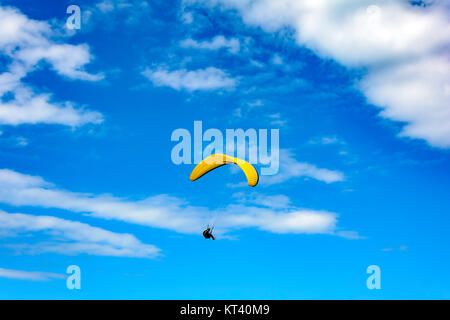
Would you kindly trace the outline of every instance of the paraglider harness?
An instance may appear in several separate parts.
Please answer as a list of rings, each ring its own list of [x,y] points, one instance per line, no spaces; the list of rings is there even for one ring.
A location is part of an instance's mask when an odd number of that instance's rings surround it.
[[[212,233],[212,232],[214,228],[214,226],[211,230],[208,225],[206,229],[206,230],[203,231],[203,235],[205,239],[210,239],[215,240],[215,238]]]

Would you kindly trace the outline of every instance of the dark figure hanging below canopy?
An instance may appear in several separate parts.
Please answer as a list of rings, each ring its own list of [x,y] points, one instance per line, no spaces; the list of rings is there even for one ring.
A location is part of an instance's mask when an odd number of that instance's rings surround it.
[[[210,239],[215,240],[215,238],[212,233],[212,228],[211,230],[208,226],[207,229],[203,231],[203,237],[204,235],[205,239],[208,239],[212,238]]]

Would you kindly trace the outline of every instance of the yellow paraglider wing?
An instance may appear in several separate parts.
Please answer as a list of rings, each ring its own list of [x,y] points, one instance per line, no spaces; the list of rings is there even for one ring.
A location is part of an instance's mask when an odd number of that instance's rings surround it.
[[[206,158],[195,167],[190,176],[190,180],[194,181],[198,179],[207,173],[217,168],[227,164],[237,164],[242,170],[246,176],[249,185],[253,187],[257,185],[259,178],[258,174],[255,168],[249,163],[241,159],[221,154],[213,154]]]

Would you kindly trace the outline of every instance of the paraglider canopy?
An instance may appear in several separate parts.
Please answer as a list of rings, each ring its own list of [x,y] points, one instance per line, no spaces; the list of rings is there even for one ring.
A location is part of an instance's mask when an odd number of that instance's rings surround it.
[[[198,179],[207,173],[217,168],[227,164],[236,164],[241,168],[245,175],[248,181],[249,186],[253,187],[257,185],[259,178],[258,174],[255,168],[249,163],[241,159],[221,154],[213,154],[206,158],[195,167],[190,176],[190,180],[194,181]]]

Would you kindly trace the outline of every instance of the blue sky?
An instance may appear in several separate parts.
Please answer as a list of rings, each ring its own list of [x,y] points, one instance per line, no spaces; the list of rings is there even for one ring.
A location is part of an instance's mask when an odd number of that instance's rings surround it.
[[[449,13],[445,1],[293,1],[243,1],[225,0],[147,1],[117,0],[81,1],[2,1],[0,9],[0,299],[446,299],[450,298],[448,235],[450,200],[448,196],[450,171],[449,51]],[[225,166],[195,182],[188,181],[195,164],[173,164],[171,133],[180,127],[192,131],[196,119],[207,129],[280,129],[280,170],[276,176],[262,176],[256,188],[243,185],[243,173]],[[82,290],[67,290],[64,278],[68,265],[79,265],[82,273]],[[73,3],[81,8],[81,30],[66,29],[66,8]],[[368,290],[366,268],[372,264],[381,267],[381,290]],[[216,223],[218,241],[205,241],[200,234],[207,223]]]

